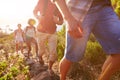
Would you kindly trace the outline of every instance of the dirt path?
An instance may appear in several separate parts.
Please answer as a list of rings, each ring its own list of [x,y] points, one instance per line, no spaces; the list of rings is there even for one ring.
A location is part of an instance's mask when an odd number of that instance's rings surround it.
[[[59,62],[57,61],[54,63],[53,68],[54,74],[51,76],[49,75],[48,70],[48,59],[46,55],[43,56],[43,59],[45,63],[44,65],[40,65],[40,64],[37,60],[36,58],[32,57],[32,56],[31,54],[31,58],[26,60],[26,62],[29,66],[31,68],[29,68],[31,80],[60,80],[59,77],[59,73],[58,68]]]

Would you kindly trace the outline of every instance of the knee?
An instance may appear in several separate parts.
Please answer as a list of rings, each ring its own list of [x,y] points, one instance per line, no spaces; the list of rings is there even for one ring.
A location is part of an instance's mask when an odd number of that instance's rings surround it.
[[[112,56],[111,54],[112,60],[112,61],[117,62],[119,62],[120,64],[119,60],[120,62],[120,54],[113,54]]]

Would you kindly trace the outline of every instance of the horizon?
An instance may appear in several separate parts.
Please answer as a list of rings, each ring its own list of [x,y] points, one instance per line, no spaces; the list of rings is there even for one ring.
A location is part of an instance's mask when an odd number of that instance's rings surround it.
[[[17,24],[19,23],[22,24],[23,28],[27,25],[27,20],[30,18],[34,18],[33,14],[33,10],[35,6],[36,5],[38,0],[1,0],[0,3],[0,28],[4,30],[8,26],[11,28],[9,29],[13,29],[13,30],[17,28]]]
[[[11,33],[7,31],[9,31],[9,29],[12,29],[14,31],[16,28],[17,30],[17,25],[19,22],[22,26],[22,30],[23,29],[28,25],[27,22],[29,18],[32,18],[36,20],[37,23],[37,21],[33,14],[33,10],[36,5],[38,1],[39,0],[1,0],[0,3],[0,27],[4,32]],[[61,29],[58,25],[57,31]],[[36,24],[35,27],[37,24],[36,22]]]

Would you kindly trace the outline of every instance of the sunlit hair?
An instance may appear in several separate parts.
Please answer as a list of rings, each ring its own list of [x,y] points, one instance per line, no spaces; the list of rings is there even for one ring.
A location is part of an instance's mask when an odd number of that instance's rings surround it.
[[[35,19],[29,19],[28,22],[29,25],[33,25],[37,23],[36,22]]]
[[[18,27],[21,27],[21,24],[17,24]]]

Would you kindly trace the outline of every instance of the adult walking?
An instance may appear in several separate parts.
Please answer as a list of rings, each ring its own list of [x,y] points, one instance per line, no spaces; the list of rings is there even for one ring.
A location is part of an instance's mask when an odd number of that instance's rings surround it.
[[[51,1],[49,0],[38,0],[38,2],[34,9],[34,12],[33,10],[34,15],[38,21],[37,32],[38,30],[37,35],[38,40],[39,54],[39,61],[42,65],[43,63],[44,65],[43,54],[45,54],[46,46],[48,47],[49,59],[48,70],[51,76],[53,73],[52,67],[57,58],[57,54],[56,49],[57,45],[57,41],[56,28],[57,28],[56,24],[61,25],[63,23],[63,19],[62,16],[57,8],[55,4],[51,3]],[[47,41],[47,45],[46,43]]]
[[[84,54],[86,47],[87,42],[90,34],[92,32],[101,45],[108,56],[104,64],[103,63],[102,71],[100,75],[98,80],[110,80],[111,75],[120,69],[120,21],[118,17],[114,11],[111,4],[111,0],[68,0],[68,3],[66,3],[66,0],[53,0],[51,1],[55,1],[56,4],[63,15],[63,16],[67,23],[67,41],[66,46],[65,55],[61,61],[60,64],[60,68],[61,80],[65,80],[67,72],[68,72],[72,62],[77,62],[81,60]]]

